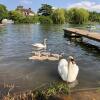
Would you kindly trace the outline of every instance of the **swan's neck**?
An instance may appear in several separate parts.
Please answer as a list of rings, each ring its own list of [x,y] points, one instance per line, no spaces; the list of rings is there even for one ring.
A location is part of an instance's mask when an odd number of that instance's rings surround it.
[[[70,61],[68,61],[68,74],[70,70],[70,68],[72,68],[74,63]]]
[[[68,69],[73,66],[73,63],[70,61],[68,61]]]
[[[68,73],[67,78],[69,78],[70,68],[72,67],[73,63],[70,61],[68,61]]]
[[[44,40],[44,45],[46,48],[46,40]]]
[[[71,63],[72,62],[68,61],[68,71],[69,69]]]

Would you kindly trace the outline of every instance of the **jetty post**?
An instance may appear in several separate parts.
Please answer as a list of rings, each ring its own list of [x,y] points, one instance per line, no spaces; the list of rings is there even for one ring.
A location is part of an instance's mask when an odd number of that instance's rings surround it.
[[[78,42],[82,42],[83,41],[83,37],[81,35],[77,34],[76,30],[75,32],[65,29],[63,29],[64,31],[64,37],[66,38],[67,36],[70,40],[74,40]]]

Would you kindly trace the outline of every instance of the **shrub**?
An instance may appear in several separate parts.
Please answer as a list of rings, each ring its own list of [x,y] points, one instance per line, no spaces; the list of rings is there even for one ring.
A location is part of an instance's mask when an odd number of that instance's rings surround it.
[[[40,16],[39,19],[40,23],[43,24],[52,24],[53,23],[52,19],[48,16]]]

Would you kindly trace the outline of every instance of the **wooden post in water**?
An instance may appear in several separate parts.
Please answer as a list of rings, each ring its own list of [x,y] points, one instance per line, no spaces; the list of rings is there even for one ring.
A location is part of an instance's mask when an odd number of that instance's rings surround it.
[[[83,42],[83,37],[81,35],[75,34],[78,32],[74,32],[68,31],[64,29],[64,37],[67,37],[71,40],[75,40],[77,42]]]

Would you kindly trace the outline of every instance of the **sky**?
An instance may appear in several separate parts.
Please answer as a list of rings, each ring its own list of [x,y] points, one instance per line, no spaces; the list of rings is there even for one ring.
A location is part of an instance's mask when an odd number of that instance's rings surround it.
[[[31,8],[35,13],[41,6],[41,4],[47,4],[51,5],[56,8],[69,8],[67,9],[74,7],[80,7],[78,8],[82,7],[91,11],[95,11],[100,12],[100,0],[0,0],[0,4],[4,4],[7,8],[9,10],[13,10],[19,5],[25,6],[23,7],[26,8]]]

